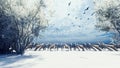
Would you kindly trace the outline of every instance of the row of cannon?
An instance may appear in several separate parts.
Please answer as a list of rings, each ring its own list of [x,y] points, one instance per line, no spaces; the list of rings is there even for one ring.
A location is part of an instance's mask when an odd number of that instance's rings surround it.
[[[90,44],[92,43],[84,44],[68,44],[66,43],[62,44],[50,43],[48,44],[43,43],[39,44],[35,44],[35,45],[30,44],[25,48],[28,49],[34,49],[34,51],[40,50],[38,51],[45,50],[51,50],[49,51],[56,50],[61,50],[59,49],[63,50],[67,50],[70,51],[74,50],[83,51],[88,50],[101,51],[105,50],[114,51],[118,51],[118,49],[120,46],[119,45],[109,44],[100,43],[98,44]]]

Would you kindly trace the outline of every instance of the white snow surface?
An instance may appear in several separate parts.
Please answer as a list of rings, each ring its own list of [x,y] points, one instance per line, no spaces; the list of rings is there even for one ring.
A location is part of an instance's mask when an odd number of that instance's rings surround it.
[[[11,56],[0,56],[0,68],[120,68],[120,51],[116,52],[114,51],[110,52],[112,51],[103,51],[101,52],[97,51],[98,52],[92,51],[33,51],[27,50],[25,54],[23,56],[19,55],[15,56],[17,55]]]

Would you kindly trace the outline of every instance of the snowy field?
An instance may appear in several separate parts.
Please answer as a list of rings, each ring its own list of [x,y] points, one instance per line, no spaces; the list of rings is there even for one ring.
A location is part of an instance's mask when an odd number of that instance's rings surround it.
[[[50,51],[52,52],[48,51],[31,51],[27,50],[25,54],[26,55],[20,56],[21,55],[17,56],[0,56],[0,68],[120,68],[120,51],[117,52],[113,51],[101,51],[103,52],[96,51],[98,52],[92,51],[84,51],[86,52],[82,51]]]

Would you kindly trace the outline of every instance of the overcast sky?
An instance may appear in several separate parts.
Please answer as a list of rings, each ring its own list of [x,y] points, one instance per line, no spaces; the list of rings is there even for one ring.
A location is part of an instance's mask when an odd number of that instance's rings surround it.
[[[47,8],[45,10],[46,16],[48,19],[49,26],[48,27],[45,31],[46,32],[41,32],[39,33],[43,35],[42,39],[38,38],[34,40],[40,42],[38,41],[45,42],[43,41],[54,42],[75,42],[80,41],[82,42],[91,41],[89,42],[94,41],[98,41],[107,40],[109,39],[109,35],[104,32],[101,32],[95,29],[96,19],[95,20],[94,10],[95,12],[94,8],[95,6],[93,0],[51,0],[47,1],[47,0],[46,1]]]

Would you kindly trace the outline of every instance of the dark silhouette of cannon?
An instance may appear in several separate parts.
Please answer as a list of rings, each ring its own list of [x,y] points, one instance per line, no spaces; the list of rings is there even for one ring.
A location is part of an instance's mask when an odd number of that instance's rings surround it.
[[[78,49],[76,50],[80,51],[82,48],[82,51],[85,51],[85,49],[83,45],[81,44],[75,44],[74,50]]]
[[[64,50],[62,49],[67,49],[68,52],[70,50],[70,46],[66,43],[65,43],[63,44],[61,49]]]
[[[48,48],[51,52],[54,48],[54,50],[58,48],[57,47],[55,43],[51,44],[50,44]]]
[[[101,48],[104,49],[108,49],[110,51],[118,51],[116,47],[114,46],[116,45],[110,44],[106,44],[102,42],[100,45]]]
[[[36,45],[34,51],[35,51],[39,49],[39,51],[43,49],[44,51],[45,49],[44,43]]]

